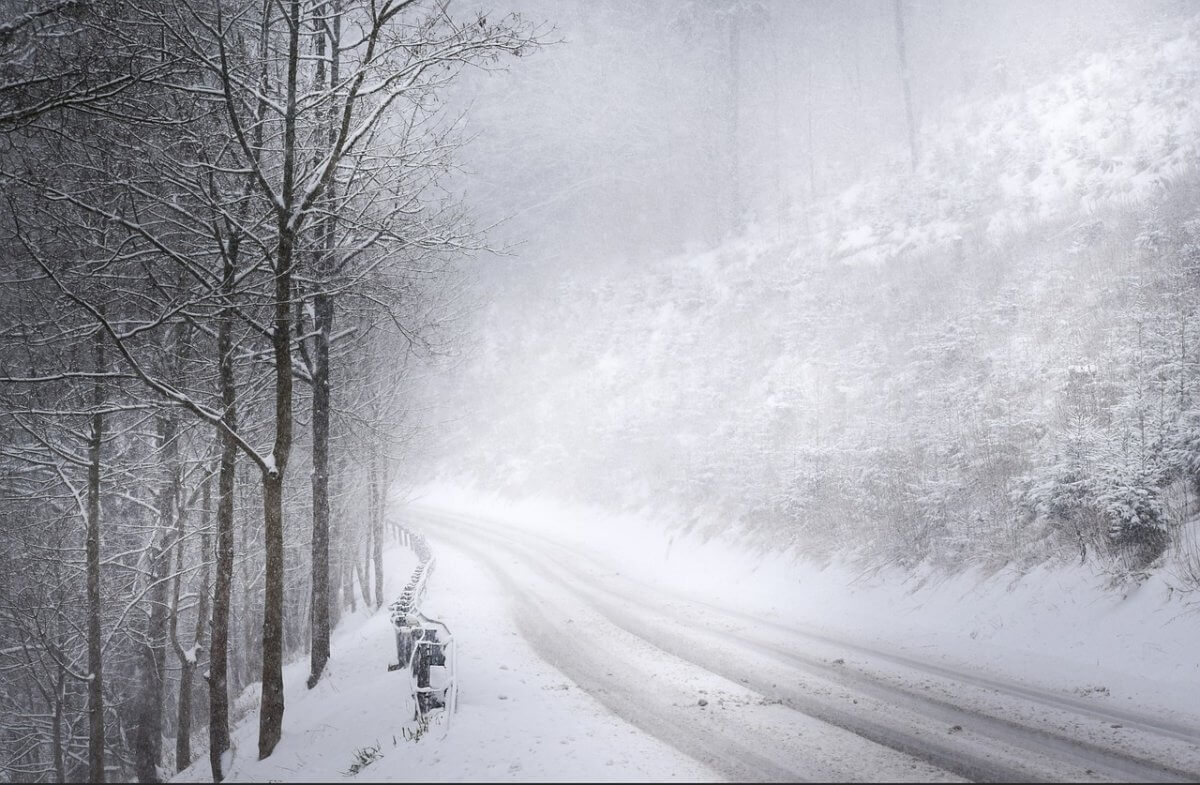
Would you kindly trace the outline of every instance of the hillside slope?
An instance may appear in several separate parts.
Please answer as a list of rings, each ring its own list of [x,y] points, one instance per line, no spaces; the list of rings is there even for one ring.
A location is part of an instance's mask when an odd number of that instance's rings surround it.
[[[451,427],[437,471],[447,480],[469,480],[514,496],[541,494],[618,509],[649,507],[678,524],[717,530],[740,529],[748,538],[810,554],[850,551],[873,561],[965,563],[1101,557],[1120,575],[1136,574],[1167,556],[1187,586],[1197,581],[1189,523],[1196,460],[1200,281],[1200,180],[1194,168],[1200,141],[1200,16],[1168,40],[1147,39],[1133,29],[1123,47],[1082,58],[1073,71],[1028,90],[965,106],[923,131],[915,174],[897,162],[867,181],[797,212],[785,227],[757,227],[715,249],[639,265],[619,263],[520,282],[486,314],[482,351],[438,397],[474,412]]]

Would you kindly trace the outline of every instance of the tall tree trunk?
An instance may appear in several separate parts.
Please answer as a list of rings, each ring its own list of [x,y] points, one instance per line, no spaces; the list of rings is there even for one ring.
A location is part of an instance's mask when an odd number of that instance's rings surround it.
[[[310,649],[310,674],[307,684],[310,689],[318,683],[330,656],[330,530],[329,474],[330,394],[331,379],[330,342],[334,319],[334,303],[326,288],[334,261],[336,193],[331,182],[325,200],[331,213],[317,224],[315,271],[317,288],[314,300],[315,341],[312,385],[313,391],[312,415],[313,453],[312,495],[313,507]],[[326,34],[319,31],[317,38],[317,90],[337,84],[339,79],[338,35],[331,28],[329,52],[330,60],[328,78],[325,64]],[[330,143],[336,139],[335,116],[328,118]],[[327,5],[319,4],[317,14],[324,15]],[[335,23],[341,18],[335,7]],[[318,30],[325,27],[318,21]]]
[[[348,605],[351,613],[355,613],[357,609],[357,600],[354,588],[357,558],[357,547],[353,540],[351,527],[347,525],[343,506],[339,531],[339,541],[342,545],[339,549],[339,567],[342,578],[343,602]],[[339,472],[339,477],[344,477],[344,473]]]
[[[284,557],[283,540],[283,484],[292,441],[292,410],[293,384],[291,324],[292,271],[295,238],[300,226],[293,222],[295,206],[294,185],[297,141],[297,82],[299,59],[300,0],[289,0],[289,33],[282,169],[282,204],[277,223],[278,240],[274,271],[274,326],[272,337],[275,372],[275,440],[269,464],[263,471],[265,570],[262,670],[262,690],[259,731],[259,760],[268,757],[280,739],[284,709],[282,666]]]
[[[262,693],[259,729],[259,760],[268,757],[280,739],[284,704],[282,671],[283,599],[283,539],[282,478],[277,471],[263,473],[263,489],[266,550],[265,561],[264,610],[262,632]]]
[[[151,587],[148,593],[149,611],[145,635],[146,639],[142,644],[138,660],[139,694],[137,704],[137,717],[134,735],[135,772],[139,782],[160,782],[158,764],[161,757],[162,721],[162,690],[163,638],[167,617],[165,610],[167,581],[163,574],[166,550],[161,533],[157,533],[152,547],[151,564]]]
[[[329,343],[333,319],[333,304],[329,296],[322,292],[313,299],[316,319],[315,366],[312,382],[313,392],[312,426],[313,432],[313,463],[312,486],[313,516],[312,549],[312,592],[311,657],[308,685],[311,689],[319,680],[330,655],[330,633],[329,484],[330,369],[329,364]]]
[[[87,491],[87,526],[86,549],[87,574],[89,683],[88,688],[89,744],[89,780],[94,783],[105,783],[105,739],[102,664],[100,561],[100,514],[101,450],[103,438],[103,415],[99,410],[105,399],[105,388],[102,380],[96,379],[93,393],[93,404],[96,408],[92,416],[90,440]],[[101,331],[97,330],[95,338],[95,359],[97,372],[103,372],[105,365],[104,345]]]
[[[383,587],[382,552],[384,507],[384,497],[382,485],[382,477],[378,444],[372,446],[370,473],[371,471],[371,493],[373,501],[371,519],[372,541],[372,556],[374,572],[375,607],[379,608],[384,604]]]
[[[56,781],[60,783],[66,783],[66,775],[63,745],[63,713],[65,697],[65,668],[60,665],[58,669],[58,675],[55,692],[52,737],[52,754],[55,771]]]
[[[898,55],[908,129],[911,167],[914,172],[917,166],[918,158],[918,149],[916,135],[916,125],[911,92],[910,73],[906,51],[906,39],[904,23],[903,0],[895,0],[895,17]]]
[[[180,674],[179,695],[177,709],[177,727],[176,734],[175,767],[177,772],[182,771],[190,764],[191,756],[191,741],[192,693],[196,663],[191,659],[185,657],[180,660]],[[193,650],[193,656],[198,652],[198,648]]]
[[[363,602],[365,608],[370,608],[371,604],[370,579],[371,533],[370,519],[372,514],[368,508],[368,516],[367,529],[363,542],[362,560],[360,561],[355,553],[355,569]]]
[[[176,771],[181,771],[191,763],[191,744],[194,676],[199,660],[199,652],[203,650],[209,610],[210,574],[209,552],[211,539],[209,533],[211,522],[211,477],[205,479],[202,491],[202,511],[200,557],[202,565],[198,607],[191,651],[184,650],[178,636],[179,605],[184,561],[184,536],[183,515],[178,516],[176,548],[176,572],[174,580],[173,614],[172,618],[171,635],[180,664],[180,675],[176,730]]]
[[[741,180],[739,137],[739,126],[741,67],[741,42],[739,13],[735,10],[731,10],[727,17],[729,25],[727,87],[726,141],[729,211],[727,229],[734,231],[740,227],[743,219],[744,210]]]
[[[161,412],[158,417],[159,451],[163,465],[163,478],[157,498],[158,520],[151,547],[150,565],[149,608],[146,633],[140,654],[138,716],[134,742],[136,774],[140,782],[160,782],[158,767],[161,760],[163,727],[163,690],[166,640],[168,632],[169,539],[182,521],[177,515],[180,475],[176,419],[172,413]]]
[[[229,748],[228,703],[228,644],[233,570],[235,481],[238,446],[233,436],[237,428],[237,391],[234,364],[232,297],[239,245],[239,234],[231,237],[223,266],[222,291],[225,301],[218,326],[219,381],[222,405],[222,427],[217,430],[221,445],[216,518],[216,541],[215,576],[211,628],[211,646],[208,683],[209,689],[209,751],[213,782],[220,783],[223,778],[222,756]]]
[[[331,521],[331,529],[330,542],[339,544],[331,550],[331,629],[335,627],[340,619],[345,604],[349,604],[352,610],[355,603],[352,580],[349,571],[345,568],[348,562],[346,556],[346,540],[348,536],[348,528],[344,521],[338,521],[339,516]],[[340,499],[344,463],[344,459],[339,457],[336,470],[331,479],[331,507],[333,499]],[[340,586],[340,597],[336,594]]]

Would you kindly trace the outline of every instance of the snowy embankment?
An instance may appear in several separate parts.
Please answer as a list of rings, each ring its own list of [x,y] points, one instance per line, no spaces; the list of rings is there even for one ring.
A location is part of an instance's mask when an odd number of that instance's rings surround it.
[[[665,531],[654,523],[631,515],[619,516],[533,500],[517,503],[445,486],[429,486],[414,498],[414,507],[460,513],[501,528],[515,527],[584,549],[638,580],[695,599],[803,627],[838,639],[973,672],[1007,678],[1037,688],[1096,701],[1115,708],[1161,709],[1195,716],[1200,698],[1200,603],[1172,588],[1168,574],[1155,574],[1135,588],[1119,591],[1106,588],[1108,578],[1090,566],[1048,563],[1023,574],[1011,569],[989,574],[974,570],[949,577],[929,571],[919,574],[888,568],[864,572],[844,563],[821,565],[785,554],[749,551],[732,537],[704,542],[693,536]]]
[[[880,264],[959,242],[978,226],[991,241],[1002,243],[1044,221],[1095,215],[1106,206],[1135,204],[1156,198],[1171,182],[1194,167],[1200,147],[1200,103],[1194,100],[1200,59],[1200,17],[1193,17],[1169,35],[1134,34],[1124,46],[1087,54],[1060,76],[989,100],[962,103],[922,130],[922,157],[912,177],[877,177],[854,184],[813,212],[817,230],[794,251],[795,259],[822,258],[847,264]]]
[[[430,458],[435,476],[520,496],[542,495],[622,512],[655,507],[655,518],[722,528],[737,520],[749,540],[828,553],[867,549],[876,561],[936,562],[948,566],[1027,564],[1079,552],[1124,563],[1130,572],[1156,568],[1157,548],[1175,537],[1190,503],[1177,481],[1197,459],[1193,410],[1200,397],[1198,267],[1200,263],[1200,15],[1193,14],[1168,33],[1129,28],[1109,50],[1083,54],[1062,72],[1024,89],[965,99],[957,111],[928,115],[915,172],[905,156],[865,170],[856,185],[797,208],[781,225],[755,225],[704,252],[537,269],[483,315],[477,357],[429,391],[428,409],[452,413]]]
[[[331,658],[326,675],[314,690],[306,690],[307,658],[285,667],[286,711],[281,742],[270,759],[256,761],[257,715],[253,710],[234,728],[234,757],[228,781],[665,780],[709,780],[715,777],[708,769],[618,719],[535,655],[528,643],[516,633],[510,612],[493,578],[471,562],[434,545],[437,561],[421,608],[448,624],[458,647],[459,711],[448,723],[435,724],[413,741],[412,702],[404,673],[387,673],[387,665],[396,659],[395,640],[387,609],[347,616],[334,633]],[[398,594],[417,561],[406,548],[394,547],[384,553],[386,597]],[[173,779],[177,782],[205,782],[211,779],[206,757]],[[373,760],[352,774],[359,752],[374,749]],[[244,693],[238,705],[246,705],[250,695]]]

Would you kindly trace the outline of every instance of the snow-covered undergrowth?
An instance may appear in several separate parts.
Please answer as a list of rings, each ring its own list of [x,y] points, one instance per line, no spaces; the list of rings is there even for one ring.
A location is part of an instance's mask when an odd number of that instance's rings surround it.
[[[1131,42],[1117,49],[1085,55],[1068,74],[1022,91],[958,107],[922,130],[920,163],[913,176],[885,176],[861,182],[812,210],[813,230],[802,237],[798,253],[853,264],[876,264],[952,245],[981,230],[989,241],[1002,242],[1043,222],[1084,215],[1111,207],[1140,203],[1157,198],[1171,181],[1194,168],[1200,148],[1200,101],[1195,100],[1200,81],[1200,19],[1192,19],[1181,35],[1147,40],[1130,30]]]
[[[1027,90],[973,103],[925,127],[916,173],[898,164],[842,193],[799,209],[784,227],[756,227],[708,252],[645,263],[574,267],[493,307],[485,319],[483,351],[436,397],[466,415],[437,433],[449,437],[437,471],[448,481],[471,482],[516,498],[539,494],[620,511],[654,508],[656,518],[682,528],[738,532],[750,541],[809,554],[852,553],[871,564],[1030,565],[1055,556],[1105,564],[1120,579],[1163,565],[1200,584],[1186,530],[1195,507],[1192,477],[1200,463],[1200,362],[1200,177],[1196,173],[1200,123],[1200,16],[1164,39],[1131,29],[1126,45],[1081,59],[1075,70]]]
[[[322,679],[311,691],[305,684],[310,670],[307,653],[284,665],[285,719],[283,738],[270,760],[257,761],[258,701],[261,683],[251,684],[234,699],[230,765],[225,768],[226,779],[231,782],[276,780],[321,781],[340,770],[347,770],[355,760],[355,752],[378,742],[373,733],[360,725],[360,719],[374,711],[394,711],[399,718],[412,716],[408,679],[387,672],[387,665],[395,659],[394,636],[387,610],[377,612],[360,604],[355,612],[346,612],[331,636],[332,655]],[[384,596],[396,596],[417,563],[416,556],[407,548],[391,547],[384,551]],[[212,780],[207,756],[202,756],[173,780],[180,782],[205,782]],[[315,740],[327,738],[330,733],[331,751],[323,751]],[[319,761],[319,768],[307,769],[313,761]]]
[[[1052,691],[1123,705],[1196,715],[1200,666],[1194,654],[1200,647],[1199,604],[1176,591],[1167,578],[1158,575],[1122,593],[1108,590],[1105,574],[1078,564],[1045,564],[1024,572],[1010,567],[992,574],[976,569],[950,576],[929,570],[916,573],[891,566],[867,571],[841,560],[823,564],[751,548],[733,535],[704,539],[694,534],[671,533],[653,520],[540,500],[516,502],[444,485],[424,488],[413,500],[415,507],[467,515],[476,520],[535,533],[609,561],[620,572],[680,594],[853,642],[982,675],[998,676]]]

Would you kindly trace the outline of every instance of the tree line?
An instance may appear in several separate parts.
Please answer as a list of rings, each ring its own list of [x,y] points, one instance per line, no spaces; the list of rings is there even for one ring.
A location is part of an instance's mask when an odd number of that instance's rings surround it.
[[[397,456],[413,425],[404,405],[408,361],[437,350],[455,303],[458,260],[483,247],[483,238],[442,184],[459,144],[442,96],[464,69],[494,66],[535,46],[535,31],[519,18],[460,13],[445,0],[100,0],[5,0],[0,25],[0,371],[0,674],[0,770],[8,780],[159,780],[166,770],[188,767],[205,728],[213,780],[220,781],[228,768],[233,695],[260,681],[258,758],[268,757],[281,737],[284,658],[308,650],[311,688],[321,679],[330,655],[330,630],[344,610],[382,605],[382,551],[388,490],[397,479]]]

